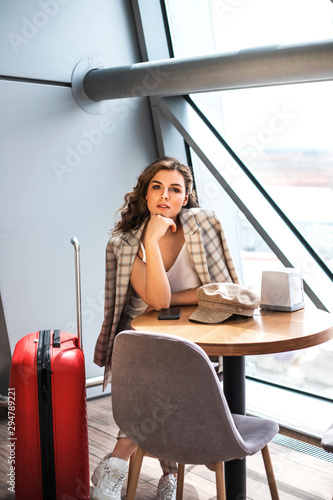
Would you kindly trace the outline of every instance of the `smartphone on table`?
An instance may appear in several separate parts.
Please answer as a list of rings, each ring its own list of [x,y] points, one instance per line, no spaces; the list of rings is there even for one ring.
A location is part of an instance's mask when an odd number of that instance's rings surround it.
[[[159,312],[158,319],[163,320],[168,320],[179,319],[180,317],[180,307],[171,307],[167,309],[161,309]]]

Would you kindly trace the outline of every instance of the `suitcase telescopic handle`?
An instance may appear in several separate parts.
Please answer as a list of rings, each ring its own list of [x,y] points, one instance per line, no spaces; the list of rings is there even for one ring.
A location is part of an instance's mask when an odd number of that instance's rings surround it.
[[[83,350],[82,333],[82,319],[81,296],[81,286],[80,263],[80,245],[78,239],[72,236],[71,241],[75,249],[75,260],[76,294],[77,324],[78,346],[79,349]]]

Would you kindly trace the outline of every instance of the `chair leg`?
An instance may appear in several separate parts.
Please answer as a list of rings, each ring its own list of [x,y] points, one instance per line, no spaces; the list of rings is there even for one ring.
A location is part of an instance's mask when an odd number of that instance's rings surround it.
[[[141,468],[143,459],[145,453],[143,449],[139,447],[133,454],[131,457],[130,462],[128,477],[127,494],[127,500],[134,500]],[[133,455],[135,457],[132,459]]]
[[[185,471],[185,465],[183,464],[178,464],[177,486],[176,500],[182,500],[183,498],[184,481]]]
[[[219,462],[215,464],[216,485],[217,495],[217,500],[226,500],[225,488],[224,471],[224,464],[223,462]]]
[[[135,458],[136,450],[135,450],[130,457],[129,464],[128,472],[127,485],[127,491],[128,493],[128,489],[131,479],[133,468]]]
[[[273,468],[269,451],[268,445],[266,445],[261,451],[263,459],[267,477],[269,487],[271,495],[272,500],[279,500],[279,494],[278,492],[275,478]]]

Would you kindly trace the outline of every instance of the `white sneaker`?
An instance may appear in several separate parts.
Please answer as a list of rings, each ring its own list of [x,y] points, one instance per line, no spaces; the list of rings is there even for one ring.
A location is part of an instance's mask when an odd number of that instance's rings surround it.
[[[177,479],[173,474],[169,474],[161,477],[158,484],[157,493],[157,500],[176,500],[177,483]]]
[[[112,456],[112,453],[110,453],[103,457],[103,458],[95,469],[91,477],[91,480],[94,486],[96,486],[99,478],[101,475],[103,470],[104,464],[105,461]]]
[[[121,500],[121,490],[128,468],[128,464],[125,460],[113,457],[103,460],[95,470],[92,478],[92,482],[97,481],[92,495],[91,500]]]

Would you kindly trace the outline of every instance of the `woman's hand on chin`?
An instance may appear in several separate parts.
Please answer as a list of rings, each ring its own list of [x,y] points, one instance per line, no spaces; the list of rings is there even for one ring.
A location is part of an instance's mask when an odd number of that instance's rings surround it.
[[[176,232],[177,228],[176,224],[173,219],[162,216],[163,215],[155,214],[157,215],[152,215],[147,225],[145,236],[145,241],[152,239],[159,241],[166,233],[169,228],[172,232]]]

